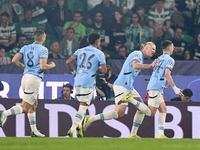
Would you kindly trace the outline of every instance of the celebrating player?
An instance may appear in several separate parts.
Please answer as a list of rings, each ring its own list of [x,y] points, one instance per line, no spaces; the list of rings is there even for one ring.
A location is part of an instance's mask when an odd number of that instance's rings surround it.
[[[15,115],[23,113],[27,113],[31,129],[31,137],[44,137],[45,135],[40,133],[37,129],[36,126],[36,109],[38,104],[37,99],[37,97],[41,81],[44,75],[44,70],[47,70],[55,67],[55,63],[53,61],[49,64],[47,64],[48,53],[48,49],[46,47],[42,46],[46,40],[46,36],[45,32],[41,30],[37,30],[34,34],[34,43],[23,47],[22,48],[13,58],[12,61],[15,65],[25,70],[24,71],[23,75],[24,74],[21,81],[23,92],[24,92],[21,105],[17,105],[5,111],[0,111],[0,127],[3,127],[3,122],[6,116]],[[23,56],[24,63],[23,65],[20,61],[19,61]]]
[[[164,134],[165,121],[166,117],[166,107],[165,102],[163,98],[163,90],[165,86],[166,81],[166,79],[174,91],[177,96],[179,96],[182,94],[180,89],[176,87],[171,76],[171,70],[172,70],[175,63],[174,59],[169,56],[173,54],[174,47],[173,43],[171,41],[165,40],[167,41],[163,41],[161,45],[162,47],[163,53],[159,58],[159,60],[156,66],[154,67],[153,72],[148,85],[147,88],[149,95],[148,107],[150,108],[151,112],[151,116],[154,116],[157,110],[159,110],[158,125],[159,129],[158,138],[167,138]]]
[[[161,45],[163,52],[163,53],[159,58],[157,65],[153,68],[153,72],[148,85],[147,90],[149,94],[148,107],[145,107],[135,100],[129,95],[131,97],[123,100],[125,101],[124,102],[130,101],[129,102],[134,105],[148,116],[154,116],[157,110],[159,110],[158,125],[159,129],[158,138],[167,138],[164,134],[165,121],[166,117],[166,106],[163,97],[163,90],[165,86],[166,80],[167,80],[177,96],[178,96],[182,95],[181,91],[183,91],[176,87],[171,76],[171,71],[173,68],[175,62],[173,58],[170,57],[171,54],[173,54],[174,46],[172,42],[167,40],[164,40]]]
[[[95,78],[95,74],[98,68],[99,68],[102,73],[106,73],[107,72],[105,58],[104,53],[97,49],[100,45],[100,35],[95,33],[93,33],[89,36],[88,41],[90,45],[88,46],[77,50],[66,62],[67,65],[71,71],[72,74],[75,78],[75,82],[74,84],[77,98],[80,103],[79,109],[76,115],[73,123],[67,134],[70,137],[74,137],[74,132],[76,128],[77,133],[77,137],[83,137],[82,128],[81,124],[84,117],[89,104],[90,104],[92,97],[96,81]],[[77,60],[77,73],[72,66],[72,62],[74,61]]]
[[[115,95],[115,110],[110,111],[99,114],[91,117],[87,115],[84,120],[84,124],[83,128],[84,132],[85,132],[89,125],[93,122],[99,120],[107,120],[115,118],[116,119],[120,117],[123,117],[128,104],[128,102],[124,103],[121,103],[121,100],[126,99],[127,99],[127,95],[129,97],[134,97],[137,104],[138,100],[141,104],[143,103],[142,99],[137,91],[133,88],[133,84],[134,80],[142,69],[146,69],[151,68],[155,66],[158,60],[159,59],[155,59],[151,64],[143,64],[144,58],[153,56],[156,50],[156,48],[155,44],[151,42],[147,42],[146,44],[141,46],[143,47],[141,51],[135,51],[130,54],[124,63],[121,71],[113,86]],[[135,122],[133,124],[137,123],[137,125],[141,124],[145,115],[140,111],[138,110],[135,115],[133,122]],[[138,137],[135,133],[131,133],[130,137],[136,138]],[[143,105],[144,107],[146,106],[147,107],[144,103]],[[137,132],[132,130],[131,132]]]

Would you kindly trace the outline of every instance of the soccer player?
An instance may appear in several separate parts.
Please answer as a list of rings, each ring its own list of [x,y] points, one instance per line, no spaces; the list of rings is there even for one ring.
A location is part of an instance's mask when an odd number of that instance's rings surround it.
[[[164,134],[165,121],[166,117],[166,106],[163,97],[163,90],[165,86],[166,81],[166,79],[178,97],[182,94],[182,90],[176,87],[171,76],[171,71],[173,68],[175,62],[173,58],[169,56],[173,54],[174,46],[172,42],[168,40],[164,40],[161,45],[163,52],[164,53],[160,56],[158,61],[156,65],[153,69],[153,72],[148,85],[147,90],[149,94],[148,107],[145,107],[132,98],[123,99],[121,102],[125,102],[130,101],[128,102],[134,105],[140,110],[148,116],[154,116],[157,110],[159,110],[158,125],[159,129],[158,138],[167,138]]]
[[[150,108],[151,112],[151,116],[154,116],[157,110],[159,110],[158,124],[159,130],[158,138],[167,138],[164,134],[165,121],[166,117],[166,105],[163,98],[163,90],[165,86],[166,81],[166,79],[178,97],[182,94],[180,89],[176,87],[171,76],[171,70],[172,70],[175,63],[174,59],[169,56],[173,54],[174,47],[173,43],[170,41],[166,40],[164,41],[163,41],[161,45],[163,52],[163,53],[159,58],[159,60],[156,66],[154,67],[153,72],[148,85],[147,88],[149,95],[148,107]]]
[[[73,123],[67,134],[70,137],[74,137],[74,132],[76,129],[77,133],[77,137],[83,137],[82,128],[81,124],[84,117],[89,104],[90,104],[95,86],[96,83],[95,74],[98,68],[102,73],[106,73],[107,72],[105,58],[104,53],[97,49],[100,45],[101,41],[100,35],[96,33],[92,33],[88,38],[89,46],[79,49],[66,61],[67,66],[68,66],[71,71],[72,74],[75,79],[74,86],[76,91],[76,95],[79,102],[80,102],[79,109],[76,115]],[[77,73],[72,66],[72,62],[74,61],[77,60]]]
[[[121,71],[118,77],[114,83],[113,90],[114,88],[115,98],[115,110],[105,112],[91,117],[87,115],[86,116],[84,120],[83,130],[85,132],[89,125],[93,122],[99,120],[105,120],[116,119],[124,116],[124,113],[127,107],[128,103],[128,102],[124,103],[120,103],[122,99],[127,99],[127,95],[129,97],[130,95],[134,97],[136,102],[143,104],[143,107],[148,107],[144,104],[142,99],[138,92],[133,88],[133,84],[134,80],[137,76],[140,73],[141,69],[146,69],[151,68],[155,66],[158,60],[159,59],[155,59],[151,64],[143,64],[144,58],[148,57],[152,57],[156,51],[156,47],[154,43],[150,42],[145,43],[147,44],[141,46],[143,47],[141,51],[135,51],[130,54],[129,55],[124,63]],[[141,124],[145,115],[140,111],[138,110],[135,115],[133,122],[138,125]],[[131,133],[130,137],[136,138],[138,137],[135,133]],[[133,132],[137,132],[135,131],[130,131]]]
[[[48,53],[48,49],[46,47],[42,46],[46,40],[46,36],[45,32],[41,30],[37,30],[34,34],[34,43],[25,46],[21,48],[21,50],[13,57],[12,62],[13,63],[17,66],[25,70],[23,74],[24,74],[21,81],[23,92],[24,92],[21,105],[17,105],[5,111],[0,111],[0,127],[3,127],[3,122],[5,117],[12,115],[15,115],[23,113],[27,113],[31,129],[31,137],[42,137],[46,136],[42,134],[37,130],[36,125],[36,109],[38,104],[37,97],[41,81],[44,75],[44,70],[47,70],[55,67],[55,63],[53,61],[49,64],[47,64]],[[19,61],[22,57],[24,61],[24,65]]]

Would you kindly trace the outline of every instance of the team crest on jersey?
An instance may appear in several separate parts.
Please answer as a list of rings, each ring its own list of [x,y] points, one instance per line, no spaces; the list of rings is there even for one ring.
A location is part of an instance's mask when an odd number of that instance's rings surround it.
[[[136,54],[134,58],[135,59],[139,59],[139,54]]]
[[[44,51],[44,53],[43,57],[48,58],[48,51]]]
[[[171,60],[169,63],[170,68],[171,67],[173,67],[173,62]]]
[[[48,51],[44,51],[44,54],[47,55],[48,55]]]

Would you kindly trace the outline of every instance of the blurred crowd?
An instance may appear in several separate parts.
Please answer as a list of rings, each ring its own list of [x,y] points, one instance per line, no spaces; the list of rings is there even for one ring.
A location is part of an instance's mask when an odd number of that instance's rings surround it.
[[[104,52],[108,65],[110,59],[126,59],[129,53],[136,50],[140,50],[140,46],[148,41],[154,42],[157,46],[156,53],[151,59],[157,58],[162,52],[160,47],[163,40],[169,40],[173,41],[175,50],[173,56],[175,60],[200,60],[200,0],[0,0],[0,65],[10,64],[12,58],[23,46],[33,42],[33,37],[34,33],[37,29],[41,29],[45,31],[47,35],[47,39],[45,45],[49,50],[49,58],[67,58],[73,54],[75,50],[88,45],[87,38],[90,34],[95,32],[101,35],[101,46],[98,48]]]

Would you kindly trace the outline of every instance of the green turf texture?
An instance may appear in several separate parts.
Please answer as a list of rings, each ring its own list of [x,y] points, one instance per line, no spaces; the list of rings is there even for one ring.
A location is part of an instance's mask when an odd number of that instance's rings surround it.
[[[163,139],[145,138],[140,139],[118,138],[47,138],[32,138],[26,137],[28,138],[6,137],[1,137],[0,140],[0,150],[55,150],[200,150],[200,139]]]

